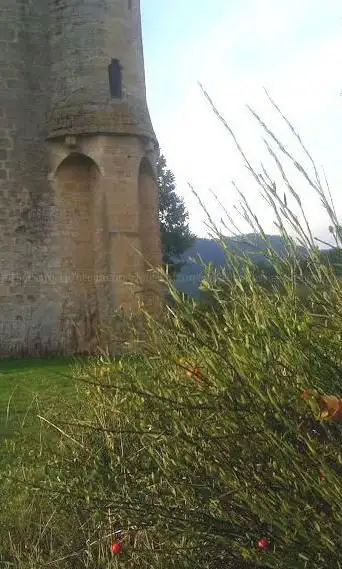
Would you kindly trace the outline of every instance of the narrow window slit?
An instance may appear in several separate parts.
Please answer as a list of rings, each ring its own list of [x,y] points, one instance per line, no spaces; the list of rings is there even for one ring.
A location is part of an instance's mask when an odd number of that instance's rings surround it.
[[[118,99],[122,98],[122,67],[118,59],[112,59],[111,63],[108,67],[110,90],[112,98],[118,98]]]

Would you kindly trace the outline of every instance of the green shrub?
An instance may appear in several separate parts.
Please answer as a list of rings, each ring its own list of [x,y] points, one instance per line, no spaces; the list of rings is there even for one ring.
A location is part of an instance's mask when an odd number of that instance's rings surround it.
[[[38,548],[29,551],[55,566],[101,568],[111,567],[169,569],[270,567],[276,569],[323,569],[342,566],[342,483],[341,424],[321,421],[301,399],[302,391],[312,388],[322,393],[341,395],[341,372],[342,296],[341,285],[333,270],[322,262],[308,226],[305,232],[270,182],[251,170],[273,209],[282,235],[288,246],[288,256],[281,260],[270,247],[268,255],[276,277],[266,287],[245,258],[237,260],[225,250],[233,269],[228,277],[208,272],[202,284],[213,305],[204,307],[178,293],[171,282],[167,283],[173,302],[158,320],[145,313],[145,338],[141,355],[116,361],[104,356],[73,372],[79,383],[83,402],[78,420],[58,424],[63,433],[58,451],[45,455],[45,470],[38,480],[34,469],[26,480],[38,488],[27,495],[43,513]],[[294,246],[293,233],[310,252],[309,270],[303,271]],[[317,173],[308,175],[295,160],[294,165],[320,197],[324,196]],[[123,552],[113,557],[109,550],[117,531],[123,531]],[[253,229],[266,236],[245,201],[243,212]],[[259,121],[280,152],[289,154]],[[336,228],[338,224],[331,206],[322,199]],[[304,289],[310,293],[303,301],[297,291]],[[292,239],[285,227],[286,221],[292,229]]]

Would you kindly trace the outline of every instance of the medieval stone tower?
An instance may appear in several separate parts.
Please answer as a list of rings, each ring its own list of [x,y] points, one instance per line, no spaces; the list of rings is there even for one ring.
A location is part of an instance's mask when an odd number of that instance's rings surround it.
[[[140,0],[0,0],[0,336],[0,355],[16,354],[75,353],[89,350],[97,324],[107,321],[117,307],[135,309],[139,296],[137,287],[125,284],[126,278],[140,276],[149,287],[147,264],[159,265],[161,261],[158,215],[157,190],[154,167],[157,144],[147,109],[141,27]]]

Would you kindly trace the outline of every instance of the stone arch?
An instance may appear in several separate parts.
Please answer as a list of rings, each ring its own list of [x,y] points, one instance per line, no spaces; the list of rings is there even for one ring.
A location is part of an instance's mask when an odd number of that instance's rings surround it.
[[[95,330],[98,320],[98,311],[97,294],[95,278],[96,262],[96,233],[95,202],[99,179],[99,169],[93,160],[84,154],[72,153],[67,156],[58,167],[55,177],[56,183],[56,202],[58,219],[57,226],[57,235],[61,273],[60,286],[62,293],[61,327],[62,343],[67,345],[72,352],[89,352],[89,346],[94,340]]]
[[[67,165],[71,166],[72,163],[76,163],[77,161],[86,163],[96,171],[99,176],[99,174],[103,175],[101,164],[97,163],[95,158],[89,153],[83,151],[83,150],[74,150],[67,153],[61,156],[55,157],[54,165],[50,174],[50,179],[57,179],[57,177],[61,168]]]
[[[154,171],[150,162],[145,156],[140,163],[138,179],[139,207],[140,230],[141,244],[141,249],[145,259],[144,267],[146,268],[149,262],[154,265],[159,263],[159,237],[158,214],[158,189],[157,180]]]
[[[149,160],[145,156],[140,163],[138,178],[139,212],[139,224],[141,244],[141,251],[144,258],[143,264],[144,276],[146,283],[145,290],[150,290],[152,284],[149,274],[145,272],[150,268],[150,263],[153,267],[161,264],[160,238],[160,232],[158,218],[158,186],[156,176]]]

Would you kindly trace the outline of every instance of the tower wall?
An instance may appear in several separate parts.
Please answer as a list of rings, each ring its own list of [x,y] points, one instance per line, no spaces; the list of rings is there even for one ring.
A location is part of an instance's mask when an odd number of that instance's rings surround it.
[[[139,251],[154,265],[161,263],[157,213],[157,192],[153,170],[156,141],[149,115],[146,101],[139,0],[25,0],[0,0],[1,15],[7,19],[1,31],[0,68],[0,335],[0,356],[15,354],[73,353],[91,350],[96,340],[96,326],[110,322],[113,311],[120,306],[136,309],[139,288],[123,283],[131,276],[146,279],[145,267]],[[118,59],[122,67],[123,98],[112,98],[109,85],[108,67],[112,59]]]
[[[45,140],[47,134],[45,118],[48,107],[48,75],[49,71],[48,50],[48,10],[45,0],[0,0],[1,21],[0,74],[0,277],[0,355],[40,350],[40,337],[44,332],[43,305],[49,307],[49,318],[53,317],[55,302],[54,291],[44,285],[39,275],[49,264],[49,253],[53,231],[53,211],[51,207],[53,197],[47,184],[48,156]],[[50,350],[48,343],[53,340],[50,336],[45,349]]]
[[[62,0],[58,1],[50,0],[51,33],[50,38],[51,64],[51,110],[48,123],[50,137],[68,134],[110,133],[115,134],[121,133],[142,135],[155,138],[146,103],[145,75],[141,31],[140,4],[139,0],[102,0],[100,4],[97,0]],[[122,68],[123,90],[122,99],[113,99],[110,94],[108,74],[108,67],[112,59],[118,59]]]

